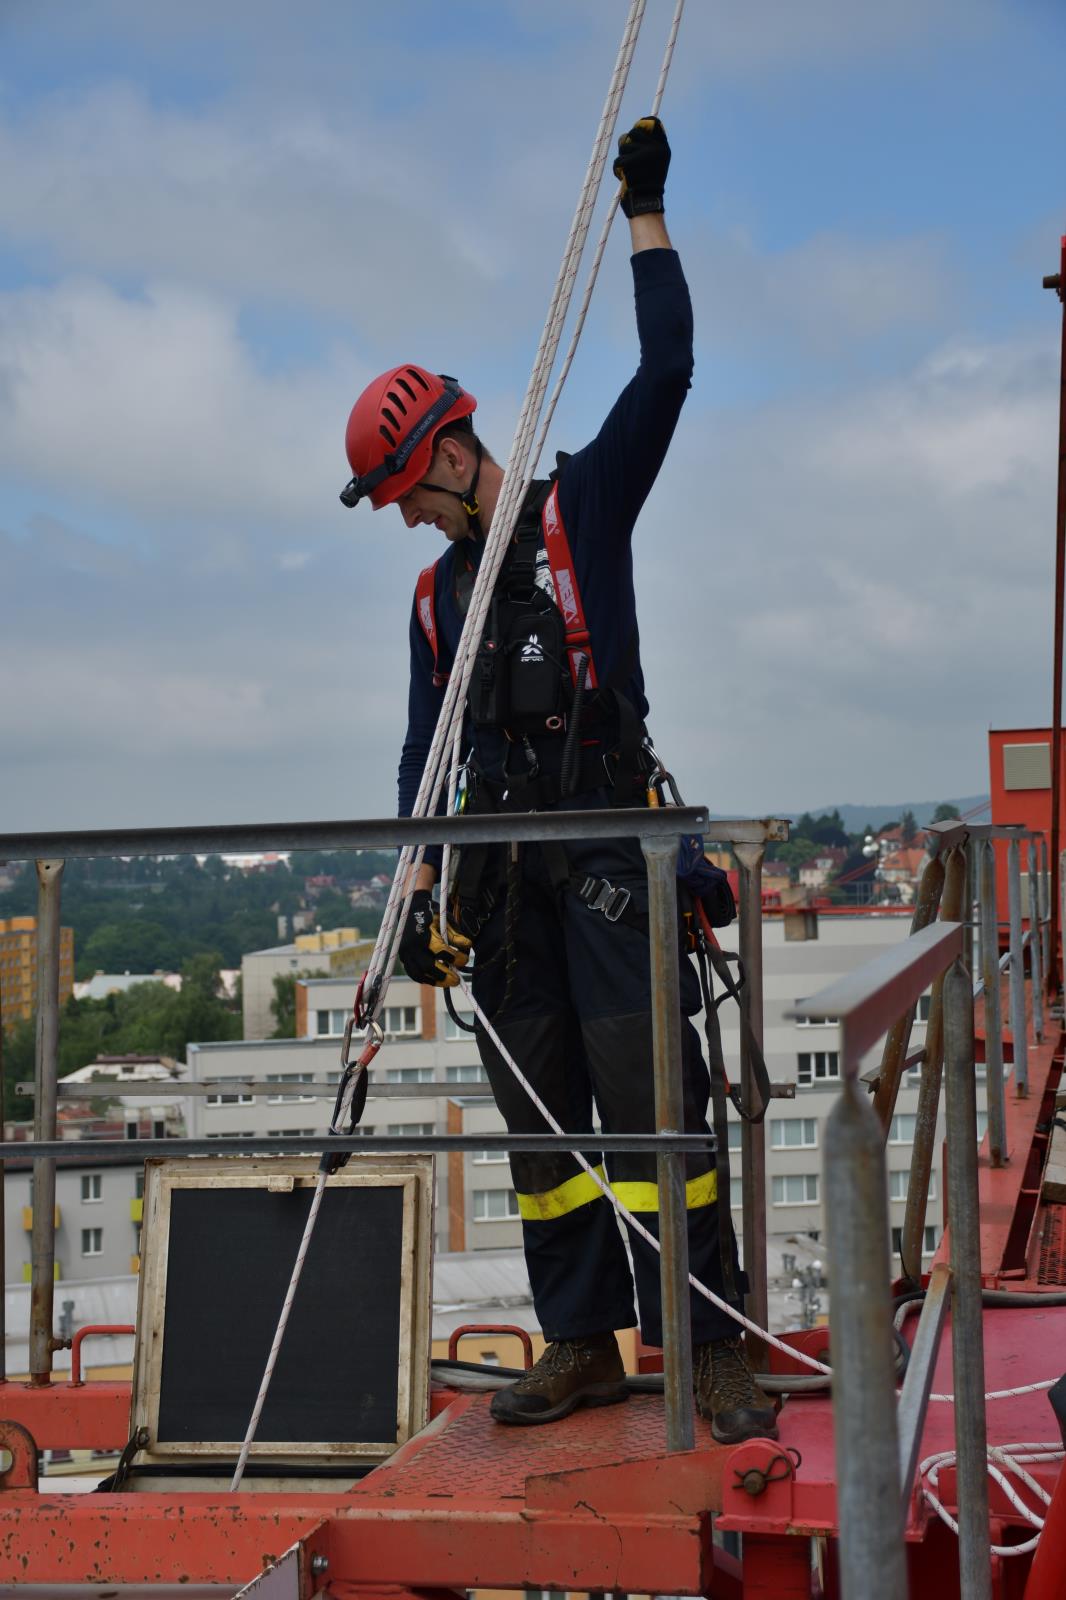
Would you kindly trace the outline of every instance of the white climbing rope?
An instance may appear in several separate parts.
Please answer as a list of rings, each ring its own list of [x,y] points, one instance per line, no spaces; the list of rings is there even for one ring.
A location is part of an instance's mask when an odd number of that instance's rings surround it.
[[[293,1270],[247,1431],[239,1455],[231,1483],[231,1493],[239,1488],[256,1433],[302,1271],[311,1240],[325,1188],[326,1173],[319,1172]]]
[[[536,466],[547,422],[534,452],[537,426],[562,333],[646,7],[646,0],[631,0],[610,82],[535,359],[452,670],[412,812],[416,818],[434,815],[449,771],[455,777],[467,690],[495,582]],[[401,853],[364,983],[372,998],[368,1026],[377,1028],[396,961],[404,924],[425,846],[406,846]],[[299,1253],[231,1486],[237,1491],[255,1435],[324,1190],[325,1175],[320,1173]],[[660,104],[685,0],[677,0],[656,93],[656,110]],[[359,1073],[349,1073],[330,1126],[338,1132],[349,1115]],[[581,311],[582,322],[603,251],[600,246]],[[567,371],[580,333],[579,325],[567,356]],[[450,850],[445,846],[445,865],[450,864]],[[552,397],[553,409],[561,382]]]
[[[1062,1460],[1066,1454],[1060,1444],[1052,1442],[1023,1442],[987,1448],[989,1475],[1003,1490],[1010,1504],[1036,1531],[1031,1539],[1015,1545],[990,1545],[990,1554],[1005,1557],[1030,1554],[1038,1544],[1046,1519],[1024,1502],[1005,1474],[1012,1473],[1047,1507],[1053,1498],[1020,1463],[1027,1462]],[[918,1468],[922,1496],[940,1519],[958,1536],[959,1522],[945,1508],[936,1493],[940,1469],[956,1465],[956,1451],[945,1451],[925,1458]]]

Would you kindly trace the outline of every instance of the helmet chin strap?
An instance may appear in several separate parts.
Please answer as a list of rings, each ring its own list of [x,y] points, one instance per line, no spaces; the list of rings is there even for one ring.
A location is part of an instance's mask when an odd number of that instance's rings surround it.
[[[460,491],[436,484],[423,481],[419,486],[433,492],[451,495],[459,500],[467,517],[471,536],[476,539],[483,539],[484,535],[480,519],[480,506],[477,495],[477,491],[483,452],[480,439],[476,443],[476,463],[470,484],[467,489]]]

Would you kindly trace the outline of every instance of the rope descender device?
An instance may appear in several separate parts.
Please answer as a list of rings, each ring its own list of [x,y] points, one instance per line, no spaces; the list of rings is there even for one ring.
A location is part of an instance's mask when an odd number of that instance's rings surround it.
[[[347,1020],[341,1046],[341,1077],[329,1128],[331,1134],[340,1136],[351,1135],[358,1124],[365,1108],[369,1083],[368,1068],[384,1042],[384,1032],[379,1022],[369,1017],[373,1002],[364,1002],[363,991],[367,977],[365,973],[358,987],[352,1013]],[[349,1153],[323,1151],[318,1170],[328,1176],[340,1170],[348,1161]],[[353,1061],[349,1059],[352,1037],[356,1029],[365,1030],[365,1042],[359,1056]],[[372,997],[380,986],[376,981],[371,987]]]

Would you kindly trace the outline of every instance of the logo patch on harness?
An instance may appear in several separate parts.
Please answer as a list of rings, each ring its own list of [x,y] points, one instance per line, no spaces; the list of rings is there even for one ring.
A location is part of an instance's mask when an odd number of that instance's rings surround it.
[[[532,663],[544,661],[543,652],[536,634],[530,634],[528,641],[522,646],[520,661]]]
[[[569,625],[577,621],[579,617],[579,611],[577,599],[575,595],[571,573],[567,567],[554,568],[554,574],[556,589],[565,621]]]
[[[419,602],[419,611],[420,621],[424,631],[428,636],[432,637],[434,630],[433,605],[431,596],[423,596]]]

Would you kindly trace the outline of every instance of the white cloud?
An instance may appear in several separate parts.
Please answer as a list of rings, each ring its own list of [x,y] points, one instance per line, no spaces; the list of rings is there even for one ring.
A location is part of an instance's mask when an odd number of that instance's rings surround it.
[[[1051,352],[1023,342],[1007,341],[942,351],[896,382],[863,386],[829,402],[771,406],[742,421],[718,417],[706,431],[688,417],[638,544],[638,582],[658,745],[675,761],[693,798],[739,810],[808,804],[880,794],[974,792],[986,782],[985,728],[1040,717],[1050,670],[1051,570],[1054,494],[1056,376]],[[697,528],[684,482],[701,484]],[[691,580],[697,561],[705,582]]]
[[[89,491],[165,525],[175,515],[196,515],[208,522],[223,516],[250,525],[323,513],[325,486],[344,482],[343,426],[352,398],[371,373],[352,360],[273,377],[258,370],[239,334],[235,307],[175,284],[151,286],[142,297],[126,297],[96,282],[81,280],[46,290],[23,290],[0,295],[0,462],[11,472],[77,497]]]

